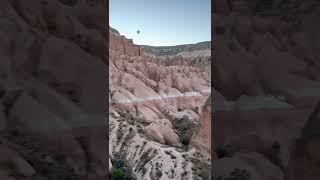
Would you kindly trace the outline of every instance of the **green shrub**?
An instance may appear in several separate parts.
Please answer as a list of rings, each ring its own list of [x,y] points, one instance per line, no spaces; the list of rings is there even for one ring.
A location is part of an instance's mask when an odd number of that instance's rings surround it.
[[[125,173],[121,170],[117,169],[113,169],[111,172],[111,176],[110,179],[113,180],[123,180],[125,176]]]

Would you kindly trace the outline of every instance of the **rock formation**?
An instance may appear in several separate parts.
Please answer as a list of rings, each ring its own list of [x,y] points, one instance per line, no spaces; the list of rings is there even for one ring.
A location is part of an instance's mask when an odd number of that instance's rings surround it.
[[[130,40],[121,35],[120,34],[119,32],[114,29],[110,27],[109,28],[109,49],[116,50],[116,51],[120,51],[131,56],[137,56],[139,55],[139,51],[138,46],[134,45],[132,40]]]
[[[142,54],[137,53],[138,46],[131,41],[126,39],[115,30],[110,27],[109,34],[110,38],[109,57],[109,95],[110,99],[109,120],[109,153],[113,166],[120,161],[125,162],[129,167],[129,173],[139,179],[206,179],[210,178],[211,156],[202,152],[199,146],[190,143],[195,133],[201,134],[197,137],[206,142],[210,141],[210,135],[203,136],[202,126],[203,122],[202,108],[211,91],[209,73],[210,69],[204,72],[204,67],[197,67],[187,63],[188,59],[182,56],[168,57],[168,64],[159,61],[161,57],[157,55],[151,55],[141,50]],[[211,123],[206,115],[204,124]],[[210,146],[205,144],[206,150],[210,150]]]
[[[211,122],[213,117],[212,114],[212,105],[211,101],[212,99],[210,95],[208,99],[207,99],[205,104],[203,108],[202,107],[201,117],[201,121],[197,131],[196,130],[192,138],[191,142],[193,145],[198,147],[202,153],[210,157],[211,157],[211,139],[212,135],[211,128]]]

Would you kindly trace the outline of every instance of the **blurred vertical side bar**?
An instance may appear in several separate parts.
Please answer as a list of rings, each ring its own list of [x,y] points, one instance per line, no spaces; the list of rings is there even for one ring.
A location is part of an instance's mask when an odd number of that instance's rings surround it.
[[[258,0],[235,0],[231,1],[221,0],[214,0],[213,23],[214,43],[212,75],[213,91],[213,109],[214,113],[213,136],[214,153],[213,158],[213,178],[231,179],[235,178],[268,180],[269,179],[284,180],[319,179],[319,158],[320,128],[319,109],[316,105],[320,99],[320,65],[319,61],[320,53],[320,26],[318,22],[320,9],[319,3],[315,1],[285,0],[280,1]]]
[[[107,107],[106,109],[107,113],[106,114],[107,116],[106,121],[107,119],[106,126],[106,131],[107,141],[104,143],[107,143],[107,152],[106,156],[107,162],[107,167],[106,172],[107,170],[107,177],[110,173],[110,167],[111,161],[109,155],[109,113],[110,99],[109,92],[110,94],[109,79],[109,45],[110,41],[109,32],[109,0],[103,0],[104,4],[106,8],[106,23],[105,28],[106,40],[106,44],[105,42],[106,48],[105,47],[106,52],[105,55],[106,59],[107,69],[106,79],[106,83],[108,87],[106,90]],[[109,178],[108,176],[107,178]]]
[[[106,47],[107,1],[69,0],[37,0],[30,2],[19,0],[0,0],[0,7],[0,112],[0,179],[106,179],[107,171],[107,157],[106,124],[107,114],[106,110],[107,104],[106,100],[107,82]]]

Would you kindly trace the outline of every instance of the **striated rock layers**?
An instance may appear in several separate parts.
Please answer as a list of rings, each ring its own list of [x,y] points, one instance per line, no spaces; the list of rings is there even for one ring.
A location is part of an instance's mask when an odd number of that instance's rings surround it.
[[[139,47],[133,44],[133,43],[132,39],[128,39],[121,35],[120,34],[119,32],[114,29],[110,27],[109,28],[109,49],[112,50],[120,51],[131,56],[138,56],[139,54]]]
[[[199,147],[191,143],[195,133],[200,134],[197,137],[205,142],[206,151],[210,149],[210,146],[206,144],[210,139],[210,135],[203,135],[202,124],[207,124],[209,120],[207,116],[203,117],[202,109],[211,91],[209,74],[201,68],[186,64],[173,64],[169,65],[163,64],[157,62],[157,57],[149,55],[143,52],[139,52],[139,47],[123,37],[115,30],[110,28],[109,33],[110,38],[109,57],[109,95],[110,99],[109,104],[109,153],[113,166],[120,161],[125,162],[130,168],[130,173],[134,175],[137,179],[206,179],[210,178],[211,157],[204,153]],[[182,57],[180,61],[185,61]],[[203,119],[207,119],[203,123]]]

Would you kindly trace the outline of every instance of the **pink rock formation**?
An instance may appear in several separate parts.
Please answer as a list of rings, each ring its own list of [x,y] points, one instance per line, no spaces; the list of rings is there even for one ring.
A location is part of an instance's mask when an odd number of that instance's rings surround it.
[[[212,149],[211,145],[211,141],[212,133],[211,128],[212,116],[211,95],[207,100],[202,110],[200,120],[200,126],[198,130],[197,130],[192,138],[191,143],[198,147],[200,150],[204,151],[204,155],[205,153],[207,156],[211,157],[211,149]]]
[[[128,161],[132,161],[137,158],[136,163],[131,165],[133,169],[138,169],[133,173],[138,177],[146,176],[153,177],[156,172],[155,166],[163,162],[167,162],[166,166],[157,170],[163,173],[161,177],[165,179],[180,179],[181,172],[186,170],[177,164],[184,164],[186,160],[182,157],[181,153],[189,153],[181,148],[181,152],[174,150],[173,147],[180,148],[188,144],[197,126],[209,126],[208,115],[203,115],[201,110],[203,105],[210,93],[211,89],[211,82],[208,76],[210,69],[205,70],[204,66],[195,66],[190,62],[195,62],[200,59],[191,59],[181,56],[175,56],[169,59],[169,63],[163,63],[159,61],[159,57],[150,56],[142,51],[138,47],[121,35],[115,30],[110,27],[109,32],[110,41],[109,54],[109,96],[111,100],[109,104],[113,107],[109,111],[109,118],[113,120],[109,122],[109,126],[114,127],[110,130],[109,153],[112,158],[116,158],[120,154]],[[209,140],[210,134],[210,129],[205,130],[200,130],[198,138],[203,144],[206,151],[200,153],[207,153],[210,149]],[[140,164],[144,162],[142,155],[154,151],[156,148],[158,158],[152,155],[145,165],[141,167]],[[178,171],[173,175],[169,175],[165,172],[165,168],[174,167]],[[171,155],[163,147],[167,147],[175,152],[175,156]],[[171,158],[176,158],[178,162],[172,163]],[[141,168],[150,169],[147,171],[140,171]],[[192,172],[188,172],[187,176],[192,177]],[[206,111],[210,108],[207,104]],[[204,117],[207,120],[199,120]],[[205,63],[209,63],[207,58]],[[197,145],[196,150],[200,150]],[[191,143],[190,147],[195,146]],[[198,122],[203,121],[203,124]]]
[[[109,28],[109,49],[112,50],[120,51],[126,54],[133,56],[138,56],[139,54],[139,47],[133,44],[133,41],[128,39],[123,36],[122,36],[116,31],[111,28]]]
[[[169,143],[167,144],[171,145],[179,145],[180,143],[178,135],[172,130],[173,129],[167,126],[154,124],[153,123],[149,125],[144,130],[153,138],[157,141],[163,144]]]

